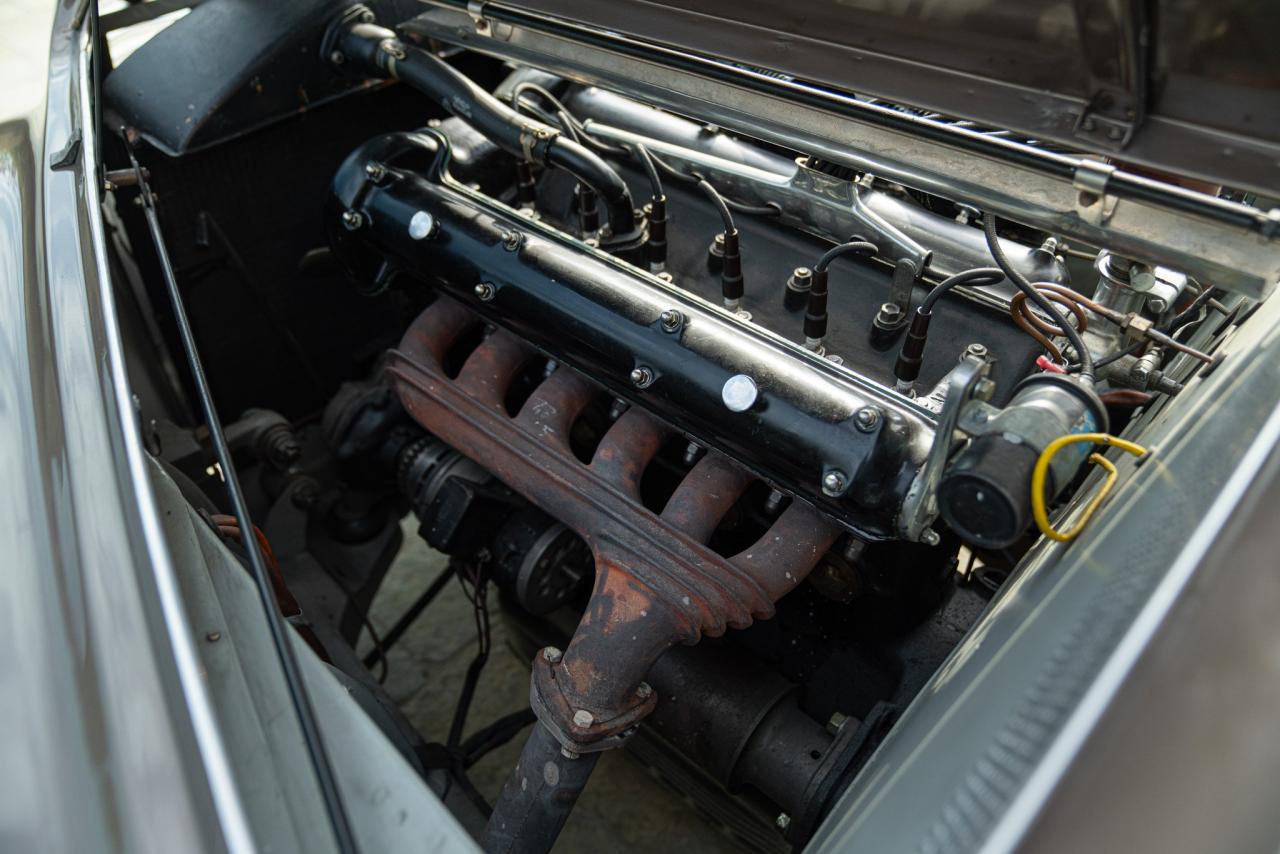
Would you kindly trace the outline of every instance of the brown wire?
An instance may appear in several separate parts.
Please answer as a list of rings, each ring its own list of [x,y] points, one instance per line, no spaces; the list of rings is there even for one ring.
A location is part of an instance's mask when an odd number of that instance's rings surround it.
[[[1055,362],[1064,362],[1063,355],[1050,336],[1061,334],[1061,330],[1055,325],[1043,320],[1026,306],[1027,297],[1021,290],[1010,300],[1010,314],[1016,325],[1043,346]],[[1072,290],[1063,286],[1050,283],[1038,283],[1034,286],[1049,299],[1069,311],[1076,321],[1076,328],[1081,332],[1087,331],[1088,322],[1085,308],[1091,301]]]
[[[1149,404],[1154,398],[1153,394],[1131,389],[1119,389],[1106,392],[1100,395],[1100,399],[1108,406],[1140,407]]]

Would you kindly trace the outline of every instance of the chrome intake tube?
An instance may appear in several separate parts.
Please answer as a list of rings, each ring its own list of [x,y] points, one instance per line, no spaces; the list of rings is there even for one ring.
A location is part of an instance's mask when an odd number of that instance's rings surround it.
[[[684,172],[699,171],[730,196],[746,203],[777,205],[782,223],[841,243],[856,234],[880,246],[886,261],[909,260],[931,280],[940,280],[961,271],[991,264],[981,229],[939,215],[894,194],[872,189],[808,168],[797,161],[703,125],[596,87],[574,90],[567,104],[595,138],[614,143],[643,143],[672,166]],[[1066,266],[1050,253],[1009,240],[1001,243],[1012,264],[1033,281],[1066,282]],[[999,288],[975,293],[981,299],[1000,293]]]

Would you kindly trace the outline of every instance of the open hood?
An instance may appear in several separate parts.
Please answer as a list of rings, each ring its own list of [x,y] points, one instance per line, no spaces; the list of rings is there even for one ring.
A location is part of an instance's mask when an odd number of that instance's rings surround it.
[[[1124,163],[1273,195],[1280,189],[1280,47],[1273,35],[1280,31],[1280,5],[1252,0],[941,0],[637,0],[585,3],[573,0],[516,0],[502,5],[565,20],[851,92],[937,112],[1077,150],[1103,154]]]

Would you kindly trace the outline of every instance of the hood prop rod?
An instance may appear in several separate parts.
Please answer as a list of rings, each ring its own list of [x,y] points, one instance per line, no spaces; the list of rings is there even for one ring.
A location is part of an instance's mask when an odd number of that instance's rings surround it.
[[[299,722],[302,734],[330,820],[338,850],[346,854],[358,854],[359,850],[323,740],[287,627],[276,600],[262,547],[256,537],[246,534],[242,539],[250,571],[264,609],[267,623]],[[251,532],[255,530],[198,351],[193,332],[165,243],[147,173],[139,164],[126,131],[122,127],[121,134],[140,193],[142,206],[188,366],[190,370],[216,459],[222,471],[228,496],[240,531]]]

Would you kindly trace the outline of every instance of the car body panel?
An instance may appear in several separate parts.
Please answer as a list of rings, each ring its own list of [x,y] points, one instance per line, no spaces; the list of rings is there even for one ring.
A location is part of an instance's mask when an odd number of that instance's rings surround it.
[[[85,23],[90,4],[23,0],[0,13],[7,37],[37,48],[0,54],[0,75],[13,82],[0,99],[0,469],[0,543],[9,551],[0,580],[0,770],[9,783],[0,802],[0,849],[80,852],[333,851],[334,840],[259,604],[246,574],[211,534],[197,551],[177,549],[200,535],[189,508],[145,452],[109,279],[92,111],[91,56]],[[366,850],[475,851],[470,838],[324,665],[302,644],[299,648],[321,727],[338,759],[338,781],[361,846]],[[235,614],[236,631],[206,629],[211,613]]]
[[[512,0],[510,6],[829,86],[942,113],[1156,169],[1228,185],[1274,192],[1280,183],[1280,45],[1271,35],[1280,24],[1280,7],[1252,0],[1200,3],[1189,0],[1129,0],[1113,3],[1073,0],[975,0],[928,3],[887,0],[809,0],[798,4],[768,0],[630,0],[585,4],[571,0]]]
[[[0,541],[8,551],[2,589],[4,711],[0,718],[0,764],[8,784],[0,813],[0,839],[7,850],[126,851],[217,850],[235,846],[234,803],[216,806],[215,742],[201,755],[198,745],[199,676],[170,644],[169,629],[182,618],[166,566],[153,560],[163,545],[148,526],[149,492],[135,478],[142,448],[127,389],[111,293],[104,277],[97,207],[80,203],[98,195],[91,149],[86,146],[82,111],[84,47],[74,5],[23,0],[4,9],[6,37],[24,48],[0,55],[5,81],[0,140],[0,467],[5,480],[0,517]],[[57,170],[50,167],[77,137],[79,154]]]

